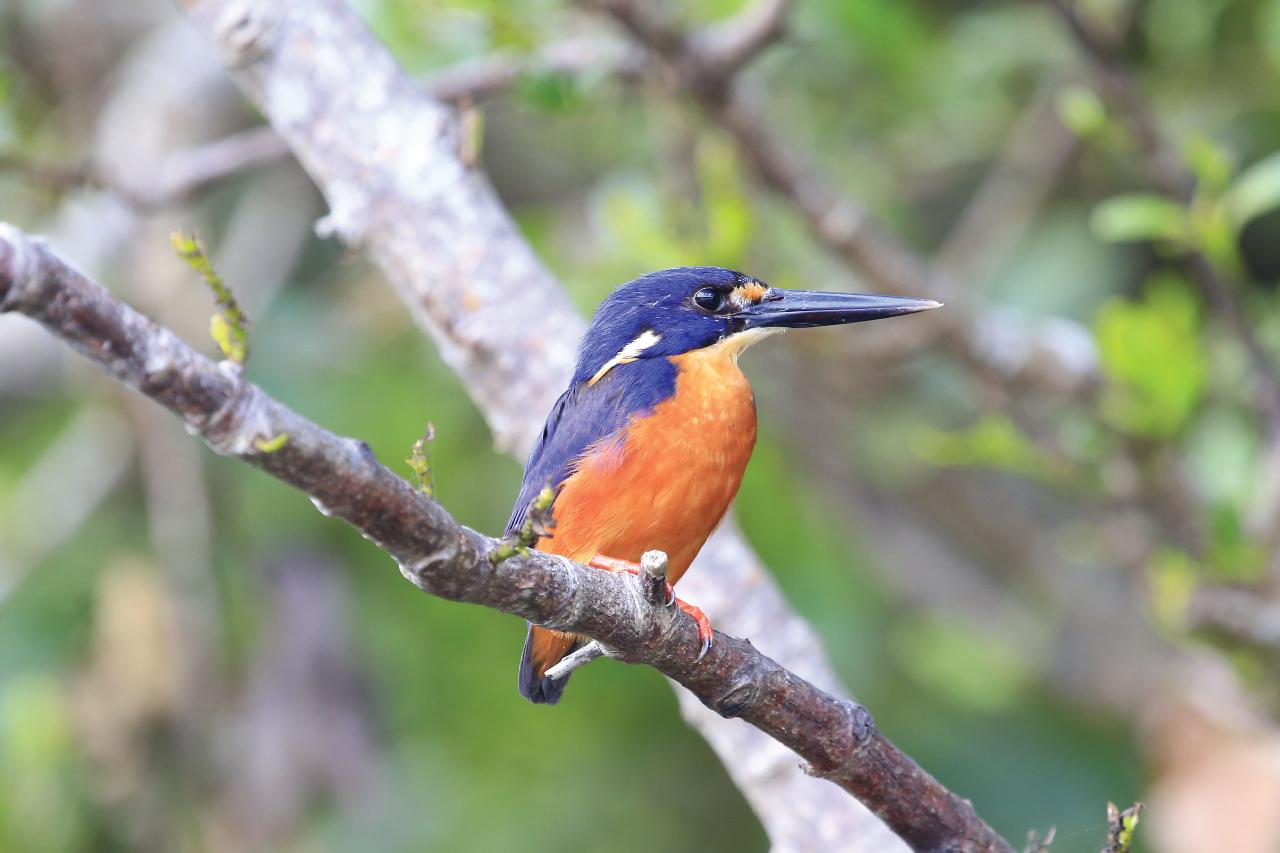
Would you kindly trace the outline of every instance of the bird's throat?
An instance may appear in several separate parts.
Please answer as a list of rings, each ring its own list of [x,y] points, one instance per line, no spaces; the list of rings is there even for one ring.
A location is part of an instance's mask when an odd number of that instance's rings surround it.
[[[777,327],[765,327],[745,330],[734,334],[700,351],[706,353],[710,356],[730,359],[735,365],[742,352],[765,338],[783,333],[786,329]]]

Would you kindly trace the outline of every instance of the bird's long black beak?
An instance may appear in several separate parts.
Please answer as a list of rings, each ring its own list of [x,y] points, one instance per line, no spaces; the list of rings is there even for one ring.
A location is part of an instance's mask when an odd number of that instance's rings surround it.
[[[779,289],[773,288],[760,302],[745,308],[736,315],[743,329],[774,327],[805,328],[861,322],[914,313],[940,307],[942,303],[931,300],[877,295]]]

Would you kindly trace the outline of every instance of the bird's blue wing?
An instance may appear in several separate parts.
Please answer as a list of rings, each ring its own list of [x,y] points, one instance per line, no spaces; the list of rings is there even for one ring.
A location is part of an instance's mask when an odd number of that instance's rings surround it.
[[[552,408],[541,435],[527,461],[522,485],[506,529],[508,533],[518,530],[524,522],[529,505],[543,488],[549,486],[558,490],[571,473],[581,456],[591,445],[620,431],[632,416],[643,416],[675,392],[676,367],[665,358],[645,359],[615,367],[593,385],[582,382],[576,383],[563,393]]]

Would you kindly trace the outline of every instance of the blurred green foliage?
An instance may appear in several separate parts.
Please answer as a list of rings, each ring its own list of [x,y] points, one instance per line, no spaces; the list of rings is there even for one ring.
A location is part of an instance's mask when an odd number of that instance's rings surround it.
[[[1206,380],[1206,357],[1200,342],[1201,327],[1200,310],[1188,283],[1176,277],[1166,275],[1147,285],[1145,298],[1139,303],[1116,296],[1097,312],[1096,331],[1102,364],[1111,382],[1107,387],[1108,396],[1103,405],[1103,415],[1119,429],[1141,436],[1165,439],[1183,427],[1202,397]]]
[[[839,402],[839,416],[813,427],[858,480],[909,505],[941,469],[987,473],[1020,503],[1098,496],[1125,441],[1169,449],[1205,499],[1203,555],[1165,544],[1143,561],[1144,606],[1166,637],[1181,642],[1186,603],[1205,580],[1250,580],[1261,564],[1245,518],[1261,454],[1244,357],[1177,264],[1188,249],[1202,249],[1223,271],[1272,352],[1279,343],[1280,235],[1280,114],[1273,81],[1280,68],[1280,0],[1152,0],[1135,34],[1139,79],[1198,181],[1195,200],[1182,204],[1150,193],[1132,139],[1075,69],[1075,52],[1044,3],[805,0],[795,8],[792,38],[749,70],[776,128],[828,175],[833,188],[857,198],[924,253],[935,250],[1045,81],[1063,85],[1053,105],[1082,143],[1077,162],[973,300],[1026,318],[1067,317],[1090,331],[1107,381],[1097,408],[996,409],[973,378],[935,353],[865,368],[831,335],[744,359],[761,401],[761,437],[737,505],[738,520],[797,610],[815,625],[841,675],[897,743],[1016,842],[1031,828],[1058,827],[1057,852],[1099,849],[1102,803],[1135,799],[1149,778],[1133,720],[1055,684],[1045,653],[1074,626],[1053,604],[1036,611],[1045,643],[1017,643],[981,620],[921,609],[877,568],[880,532],[824,484],[784,407],[797,406],[776,363],[824,364],[881,393]],[[523,704],[514,688],[522,625],[514,619],[413,594],[381,553],[280,484],[201,450],[212,517],[219,670],[234,703],[260,658],[274,618],[262,569],[272,555],[306,546],[338,557],[350,603],[345,630],[370,692],[388,788],[376,814],[353,817],[316,802],[290,849],[387,850],[766,850],[760,825],[705,743],[680,722],[671,690],[654,672],[607,661],[591,665],[554,711]],[[532,68],[507,97],[485,106],[484,164],[527,235],[586,313],[616,284],[644,271],[688,262],[744,268],[781,286],[865,286],[815,246],[794,210],[753,186],[731,140],[658,91]],[[502,530],[519,483],[520,465],[493,449],[482,416],[373,271],[312,239],[253,329],[248,375],[280,400],[336,432],[365,439],[381,459],[400,465],[429,419],[436,429],[428,467],[435,494],[461,522],[491,533]],[[130,849],[128,801],[105,795],[98,758],[85,750],[79,682],[92,663],[104,568],[116,557],[155,559],[146,490],[134,475],[66,542],[38,562],[0,606],[0,850]],[[497,51],[521,57],[582,30],[581,14],[559,0],[362,0],[353,4],[409,71],[421,75]],[[65,109],[61,70],[44,67],[7,39],[0,44],[0,144],[35,156],[76,158],[92,148],[91,99]],[[88,374],[73,373],[46,393],[0,400],[0,537],[11,494],[85,402],[120,407],[121,393]],[[34,230],[58,211],[59,194],[0,174],[4,216]],[[214,250],[249,180],[218,190],[200,208]],[[716,21],[740,7],[730,0],[697,0],[677,10],[691,24]],[[997,564],[989,581],[1041,603],[1039,581]],[[1110,506],[1100,499],[1072,528],[1093,541]],[[124,261],[108,283],[139,303],[154,295],[137,288]],[[981,561],[983,532],[960,531],[960,557]],[[55,4],[33,3],[22,21],[34,29]],[[1128,5],[1111,0],[1087,5],[1102,20]],[[171,258],[170,278],[189,284],[190,274]],[[189,830],[202,816],[175,816]]]

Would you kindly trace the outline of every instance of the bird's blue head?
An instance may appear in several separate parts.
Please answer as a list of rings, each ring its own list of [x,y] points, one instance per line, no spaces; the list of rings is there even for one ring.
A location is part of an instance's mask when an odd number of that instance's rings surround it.
[[[666,358],[732,340],[736,353],[761,337],[789,328],[844,324],[908,314],[939,306],[935,301],[884,296],[777,289],[737,271],[716,267],[681,267],[646,274],[619,287],[600,305],[583,340],[574,382],[596,380],[615,366],[643,359]]]

